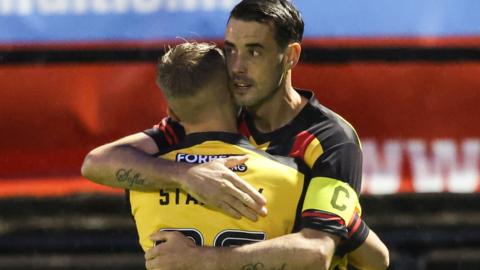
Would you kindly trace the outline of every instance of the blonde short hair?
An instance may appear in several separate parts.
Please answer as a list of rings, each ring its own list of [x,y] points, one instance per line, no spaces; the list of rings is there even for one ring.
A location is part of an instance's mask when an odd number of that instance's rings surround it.
[[[167,98],[181,98],[195,95],[200,89],[216,79],[218,72],[225,72],[225,62],[223,52],[215,44],[207,43],[186,42],[169,49],[159,60],[157,67],[157,83]]]

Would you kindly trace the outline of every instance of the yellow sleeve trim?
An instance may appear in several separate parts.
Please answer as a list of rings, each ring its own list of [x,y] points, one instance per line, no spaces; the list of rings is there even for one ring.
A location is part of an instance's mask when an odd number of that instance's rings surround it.
[[[309,209],[319,210],[331,213],[340,216],[344,221],[347,226],[352,218],[356,208],[360,208],[357,194],[348,184],[335,179],[323,177],[312,178],[307,190],[302,211]]]
[[[309,144],[306,149],[304,155],[304,159],[305,163],[310,167],[308,168],[312,168],[315,162],[323,153],[323,148],[320,142],[317,138],[314,138]]]

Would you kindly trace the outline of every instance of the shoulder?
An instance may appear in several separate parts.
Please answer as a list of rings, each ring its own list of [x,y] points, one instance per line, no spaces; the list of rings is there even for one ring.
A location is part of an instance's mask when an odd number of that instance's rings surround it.
[[[308,99],[308,103],[307,103],[296,121],[300,121],[299,126],[302,126],[304,131],[314,135],[324,143],[327,144],[350,143],[359,144],[357,133],[350,123],[340,115],[320,103],[315,96],[314,92],[310,90],[300,89],[295,90],[304,98]]]
[[[361,148],[360,141],[354,128],[344,119],[339,115],[315,101],[310,101],[306,106],[299,121],[304,122],[300,125],[304,127],[295,135],[295,139],[290,156],[302,158],[311,168],[317,159],[325,153],[335,151],[342,148],[351,148],[356,149],[361,153]]]
[[[318,103],[314,104],[310,104],[309,108],[310,112],[309,115],[311,118],[311,126],[305,130],[309,133],[314,135],[320,142],[324,148],[329,148],[341,144],[352,144],[360,146],[360,141],[356,131],[352,125],[348,121],[338,114],[324,106]]]
[[[143,133],[147,135],[154,140],[160,152],[161,151],[174,145],[179,143],[184,140],[185,135],[185,131],[183,127],[179,122],[175,121],[169,117],[165,117],[157,124],[150,128],[143,131]]]

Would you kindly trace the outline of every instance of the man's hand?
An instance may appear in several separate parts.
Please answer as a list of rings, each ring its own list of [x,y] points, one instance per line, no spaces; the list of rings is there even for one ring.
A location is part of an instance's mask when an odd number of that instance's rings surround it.
[[[189,258],[193,257],[188,255],[197,248],[191,239],[188,238],[179,232],[173,232],[159,231],[151,236],[150,238],[153,242],[162,241],[162,243],[157,245],[150,249],[145,253],[146,267],[148,269],[159,269],[163,270],[176,269],[191,269],[191,263]]]
[[[264,216],[268,213],[265,206],[266,200],[263,195],[256,190],[249,184],[243,180],[229,168],[235,167],[244,163],[248,160],[248,156],[233,156],[226,158],[213,160],[209,162],[194,166],[187,170],[187,174],[183,176],[181,180],[182,188],[199,200],[209,206],[218,209],[235,218],[240,218],[242,215],[251,220],[257,221],[257,214]]]

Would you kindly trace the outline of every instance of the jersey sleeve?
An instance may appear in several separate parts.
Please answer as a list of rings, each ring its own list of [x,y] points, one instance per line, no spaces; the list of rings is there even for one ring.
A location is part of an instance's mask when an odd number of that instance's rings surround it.
[[[312,162],[312,175],[315,176],[332,178],[346,183],[355,190],[358,194],[361,189],[362,165],[362,153],[360,147],[356,144],[348,142],[347,143],[343,143],[331,147],[325,150],[317,159]]]
[[[185,136],[185,131],[182,125],[178,122],[173,120],[169,117],[164,117],[160,122],[149,129],[144,130],[143,132],[154,140],[159,150],[165,149],[167,147],[177,144],[183,140]]]
[[[359,140],[353,128],[346,127],[330,122],[319,124],[308,129],[296,135],[292,150],[289,154],[289,156],[302,159],[311,170],[313,176],[326,177],[338,180],[347,183],[359,194],[361,188],[362,166],[362,152]]]
[[[335,252],[338,256],[342,257],[349,252],[353,251],[357,248],[365,241],[369,234],[370,230],[366,223],[363,221],[358,213],[354,213],[354,215],[350,223],[347,228],[348,230],[348,238],[343,241],[341,241],[337,247],[336,252]]]
[[[302,211],[302,227],[307,227],[331,233],[341,237],[342,241],[340,245],[343,251],[351,251],[363,243],[369,231],[364,221],[360,218],[361,212],[358,196],[361,188],[362,166],[362,153],[359,144],[335,134],[314,134],[304,137],[304,145],[298,149],[304,149],[301,153],[305,162],[311,169],[312,178],[308,187]]]

